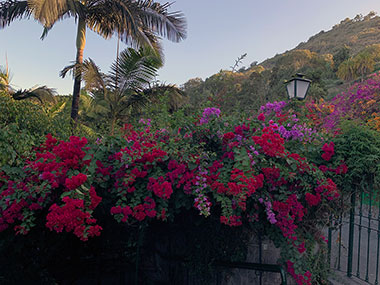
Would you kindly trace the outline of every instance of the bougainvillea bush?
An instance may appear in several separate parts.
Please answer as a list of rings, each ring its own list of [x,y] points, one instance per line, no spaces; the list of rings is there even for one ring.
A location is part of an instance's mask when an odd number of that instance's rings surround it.
[[[378,131],[380,130],[380,114],[379,110],[380,98],[380,73],[373,73],[367,80],[353,84],[347,91],[338,94],[330,100],[326,101],[322,99],[318,102],[308,103],[307,106],[309,118],[313,120],[316,126],[320,129],[333,134],[338,132],[340,128],[340,124],[347,120],[355,120],[367,125]]]
[[[34,232],[36,224],[43,225],[50,231],[59,234],[70,234],[84,242],[102,237],[104,216],[112,217],[119,223],[134,228],[160,223],[170,224],[178,216],[188,211],[195,213],[204,221],[215,219],[222,227],[251,230],[259,227],[282,251],[282,262],[298,284],[310,284],[319,278],[310,271],[307,262],[314,244],[325,242],[320,230],[326,223],[330,214],[337,209],[340,192],[333,180],[301,154],[313,150],[324,159],[333,160],[333,146],[305,124],[294,113],[284,108],[286,104],[282,102],[274,102],[262,107],[260,113],[241,121],[226,117],[216,108],[207,108],[200,114],[189,119],[187,124],[177,130],[151,129],[147,124],[138,130],[127,124],[118,138],[99,138],[93,146],[87,142],[86,138],[72,137],[67,141],[59,141],[48,134],[46,140],[25,163],[21,174],[13,175],[2,171],[0,178],[0,230],[5,234],[25,235],[25,239]],[[341,176],[343,171],[335,173]]]
[[[374,73],[365,80],[361,82],[354,83],[348,90],[337,95],[330,100],[324,100],[322,99],[318,102],[307,103],[303,110],[310,126],[331,139],[330,144],[325,146],[326,154],[318,157],[314,155],[309,156],[327,176],[335,176],[335,182],[340,186],[341,190],[352,191],[353,185],[357,185],[361,183],[367,183],[372,180],[377,186],[379,183],[380,139],[379,135],[380,125],[380,73]],[[334,159],[329,159],[332,153]],[[344,174],[347,172],[344,176],[338,174]]]

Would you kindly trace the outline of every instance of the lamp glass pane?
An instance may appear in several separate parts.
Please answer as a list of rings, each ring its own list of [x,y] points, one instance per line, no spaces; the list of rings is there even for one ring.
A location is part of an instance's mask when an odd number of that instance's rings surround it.
[[[293,80],[291,80],[291,81],[287,83],[286,87],[287,89],[288,95],[290,99],[294,98],[294,85],[295,81]]]
[[[297,90],[296,94],[297,98],[302,99],[304,99],[306,97],[306,93],[310,84],[310,82],[299,80],[297,80]]]

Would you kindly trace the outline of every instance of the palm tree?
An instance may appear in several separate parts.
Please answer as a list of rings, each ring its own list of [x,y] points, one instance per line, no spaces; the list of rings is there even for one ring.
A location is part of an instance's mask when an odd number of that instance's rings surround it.
[[[358,77],[357,70],[355,66],[355,62],[351,59],[350,59],[343,61],[339,66],[336,74],[340,79],[348,81],[351,81]]]
[[[121,40],[136,47],[149,46],[156,49],[159,47],[158,40],[158,36],[162,36],[177,43],[186,37],[186,24],[182,13],[176,12],[169,13],[168,8],[172,5],[168,3],[162,4],[148,0],[36,0],[28,0],[22,1],[8,0],[0,3],[0,29],[8,25],[14,20],[33,17],[44,26],[44,31],[41,38],[44,38],[56,22],[68,17],[74,17],[77,23],[76,54],[76,64],[83,64],[83,54],[86,38],[86,28],[90,29],[107,39],[112,37],[113,34],[119,34]],[[76,124],[78,117],[79,100],[82,75],[79,68],[75,73],[71,113],[71,117]]]
[[[376,55],[373,55],[368,52],[362,52],[360,53],[354,57],[354,65],[356,69],[358,74],[360,74],[361,78],[361,81],[363,81],[365,75],[370,73],[373,71],[375,63],[374,56]]]
[[[132,113],[140,109],[150,102],[157,92],[151,92],[146,89],[157,74],[157,69],[162,66],[161,58],[156,54],[154,50],[148,48],[136,50],[131,47],[121,52],[111,67],[111,72],[107,74],[102,73],[99,68],[91,59],[85,60],[83,64],[79,66],[75,64],[66,67],[60,72],[63,78],[70,70],[75,72],[80,68],[85,84],[85,90],[92,96],[93,108],[90,117],[99,118],[107,118],[110,126],[111,134],[113,134],[118,121],[125,120],[130,117]]]

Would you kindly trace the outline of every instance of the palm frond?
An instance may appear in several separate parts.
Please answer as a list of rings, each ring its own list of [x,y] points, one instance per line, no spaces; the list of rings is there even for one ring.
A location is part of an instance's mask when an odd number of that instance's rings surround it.
[[[138,111],[145,107],[151,102],[151,98],[142,92],[138,92],[140,93],[135,93],[129,96],[128,99],[127,104],[132,110],[137,111]]]
[[[150,30],[145,27],[143,31],[144,36],[148,39],[149,43],[148,45],[146,44],[139,48],[144,50],[145,54],[149,54],[151,59],[153,59],[155,63],[157,68],[159,68],[163,66],[164,62],[164,57],[163,48],[160,42],[161,38],[153,34]]]
[[[79,124],[78,128],[88,136],[92,137],[96,137],[97,133],[96,132],[93,128],[90,127],[85,125],[86,124]]]
[[[80,68],[81,66],[81,64],[73,62],[73,63],[65,67],[60,71],[59,76],[63,78],[65,78],[67,74],[68,73],[72,74],[74,78],[75,73],[74,75],[74,72],[75,68]]]
[[[12,94],[10,95],[16,100],[21,100],[34,98],[41,102],[41,104],[44,104],[45,102],[56,103],[56,99],[55,98],[56,92],[54,89],[46,87],[47,86],[39,86],[41,87],[36,87],[25,90],[19,90]]]
[[[72,0],[29,0],[28,5],[35,19],[39,21],[45,28],[42,38],[46,36],[48,31],[45,29],[50,29],[56,22],[64,18],[72,16],[77,17],[85,17],[85,6],[80,1]]]
[[[147,33],[139,16],[139,13],[135,12],[139,10],[139,6],[137,2],[133,0],[89,0],[87,7],[88,8],[86,18],[87,27],[107,39],[108,39],[117,34],[122,41],[134,48],[139,48],[145,46],[149,46],[154,49],[156,40],[152,41],[152,36]]]
[[[60,72],[60,75],[63,79],[68,73],[72,74],[73,78],[79,73],[82,77],[82,78],[85,83],[85,89],[90,92],[100,89],[105,90],[106,88],[106,76],[102,73],[101,73],[100,69],[91,58],[84,61],[82,64],[73,62],[69,65],[63,68]]]
[[[0,3],[0,28],[4,28],[5,26],[10,25],[11,22],[17,19],[29,18],[31,14],[31,10],[29,6],[27,1],[15,1],[11,0],[9,1],[5,1]]]
[[[145,27],[147,27],[151,30],[156,34],[164,37],[173,42],[178,42],[186,38],[186,30],[187,26],[186,21],[184,15],[180,12],[168,12],[169,7],[170,9],[171,4],[167,2],[163,4],[156,2],[147,0],[143,1],[138,1],[140,10],[137,10],[141,12],[139,16]]]
[[[113,34],[117,33],[121,35],[127,34],[128,35],[134,36],[139,33],[139,26],[141,26],[141,22],[138,18],[138,14],[134,13],[138,6],[136,1],[128,0],[88,0],[87,26],[92,30],[106,38],[110,38]]]
[[[43,32],[41,36],[40,37],[41,40],[44,40],[47,36],[49,32],[52,28],[52,26],[48,27],[44,27],[43,29]]]
[[[65,101],[61,101],[59,102],[58,102],[46,110],[47,115],[52,118],[56,117],[58,114],[63,113],[66,107],[67,102]]]
[[[157,37],[162,36],[174,42],[178,42],[186,37],[186,22],[183,15],[178,12],[170,13],[166,10],[170,7],[170,4],[161,4],[151,1],[121,0],[89,0],[87,7],[86,23],[90,29],[106,38],[109,38],[116,34],[120,35],[120,39],[134,48],[137,48],[149,46],[153,48],[157,48]]]
[[[109,113],[109,102],[107,102],[105,96],[104,92],[95,92],[91,95],[93,95],[92,107],[92,111],[98,114],[107,114],[108,111]]]
[[[91,92],[95,90],[101,90],[106,91],[106,85],[105,81],[106,77],[100,70],[100,69],[91,58],[83,62],[82,77],[85,83],[85,89]]]
[[[112,64],[111,68],[111,72],[110,77],[112,81],[117,83],[112,87],[124,90],[128,89],[137,91],[142,89],[156,76],[157,70],[161,63],[161,60],[150,50],[139,49],[138,51],[131,48],[129,48],[121,52],[117,61]]]

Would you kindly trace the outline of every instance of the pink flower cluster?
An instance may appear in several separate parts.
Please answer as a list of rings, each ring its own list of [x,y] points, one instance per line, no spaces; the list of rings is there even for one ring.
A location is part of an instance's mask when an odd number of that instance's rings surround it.
[[[47,135],[45,143],[40,147],[36,149],[36,159],[29,161],[24,169],[27,177],[18,181],[9,181],[7,188],[2,190],[0,197],[0,203],[5,202],[6,208],[0,208],[0,230],[5,230],[10,224],[16,224],[14,228],[17,233],[26,234],[34,224],[35,212],[49,206],[46,225],[50,229],[58,232],[71,231],[82,240],[86,241],[90,237],[99,235],[102,228],[96,224],[96,220],[92,216],[92,212],[103,199],[97,195],[94,187],[87,188],[83,185],[88,181],[87,175],[81,172],[87,168],[91,161],[91,156],[86,156],[86,147],[87,142],[86,138],[70,137],[70,141],[58,141],[50,135]],[[60,193],[62,205],[51,201]],[[72,175],[73,171],[80,172],[76,175]],[[17,219],[22,225],[17,224]]]
[[[323,145],[322,150],[325,152],[322,154],[322,158],[326,161],[329,161],[334,154],[334,143],[332,142],[331,141],[328,145],[327,143]]]
[[[199,122],[200,125],[206,124],[207,123],[214,117],[218,118],[221,112],[220,109],[212,107],[213,108],[208,108],[204,109],[202,116],[202,117]]]
[[[84,201],[80,199],[73,199],[69,197],[65,197],[61,200],[65,203],[61,206],[56,205],[58,204],[53,204],[50,208],[46,219],[47,219],[46,225],[50,230],[54,230],[61,233],[64,229],[68,232],[74,231],[72,232],[83,241],[87,241],[89,237],[99,236],[102,229],[99,225],[95,225],[96,219],[92,218],[90,212],[87,212],[85,208]]]

